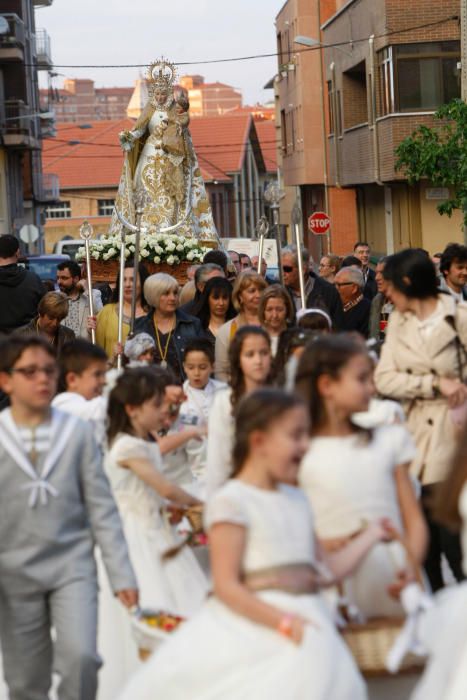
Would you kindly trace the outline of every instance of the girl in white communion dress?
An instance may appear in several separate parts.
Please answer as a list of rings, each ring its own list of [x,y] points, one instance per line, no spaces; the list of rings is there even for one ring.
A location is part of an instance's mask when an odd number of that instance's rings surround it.
[[[205,519],[210,538],[214,593],[191,620],[182,624],[134,677],[118,700],[188,700],[323,700],[365,700],[365,685],[318,592],[318,587],[325,579],[317,570],[324,565],[338,578],[347,574],[375,543],[386,537],[386,523],[370,523],[367,529],[338,554],[324,557],[314,541],[312,513],[306,498],[295,485],[299,464],[307,446],[308,422],[305,407],[298,398],[278,390],[260,388],[242,399],[236,413],[233,478],[217,491],[208,504]]]
[[[161,515],[161,508],[168,500],[181,508],[200,504],[198,500],[170,481],[162,473],[161,455],[157,443],[150,439],[151,432],[159,430],[164,417],[164,378],[148,367],[127,369],[119,378],[109,397],[109,412],[108,431],[109,447],[104,464],[121,517],[131,559],[137,577],[142,608],[165,611],[186,617],[191,615],[199,609],[208,591],[207,581],[191,550],[187,546],[174,558],[163,562],[163,554],[179,542]],[[99,577],[100,588],[98,649],[105,662],[99,676],[98,700],[113,700],[132,673],[139,665],[136,643],[133,638],[130,617],[124,609],[120,610],[100,566]]]
[[[269,383],[272,359],[270,338],[265,330],[256,326],[244,326],[237,331],[230,344],[229,351],[229,361],[231,369],[229,386],[216,392],[208,420],[208,433],[206,483],[208,500],[228,479],[232,469],[232,453],[234,426],[233,412],[241,397],[254,390]]]
[[[353,423],[353,413],[367,409],[373,390],[373,368],[365,346],[347,334],[323,336],[307,347],[301,358],[296,377],[297,389],[308,405],[312,426],[310,444],[299,471],[299,482],[310,500],[315,516],[316,530],[322,544],[328,551],[335,551],[364,527],[366,521],[388,517],[406,541],[412,559],[419,564],[423,561],[427,539],[426,525],[409,476],[408,467],[416,452],[413,440],[404,425],[384,425],[367,431]],[[370,552],[356,571],[344,584],[346,598],[355,605],[364,617],[397,616],[403,614],[398,598],[400,591],[411,579],[414,573],[399,541],[377,544]]]
[[[429,660],[424,674],[410,700],[465,700],[467,696],[467,581],[447,588],[436,595],[434,607],[426,614],[421,626],[420,635],[429,653]],[[467,431],[466,429],[449,477],[440,488],[438,496],[438,507],[434,514],[442,524],[462,533],[463,569],[467,577]]]

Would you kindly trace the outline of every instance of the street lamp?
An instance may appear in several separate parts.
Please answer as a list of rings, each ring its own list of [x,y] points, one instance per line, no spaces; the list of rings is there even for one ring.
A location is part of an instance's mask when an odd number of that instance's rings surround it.
[[[294,38],[294,43],[305,46],[305,47],[310,48],[318,47],[325,48],[334,48],[349,56],[354,56],[351,52],[346,51],[339,46],[336,45],[327,47],[321,43],[318,39],[313,38],[302,35],[299,35]]]

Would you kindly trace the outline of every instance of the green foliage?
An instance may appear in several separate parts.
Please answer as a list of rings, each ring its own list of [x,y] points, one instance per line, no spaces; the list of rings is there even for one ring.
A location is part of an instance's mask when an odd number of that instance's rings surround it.
[[[396,169],[401,170],[411,184],[427,178],[434,186],[451,188],[451,197],[437,206],[440,214],[451,216],[454,210],[462,210],[464,217],[464,225],[467,226],[467,105],[462,99],[456,99],[442,106],[434,115],[438,122],[432,129],[422,125],[409,137],[403,140],[396,150],[397,160]]]

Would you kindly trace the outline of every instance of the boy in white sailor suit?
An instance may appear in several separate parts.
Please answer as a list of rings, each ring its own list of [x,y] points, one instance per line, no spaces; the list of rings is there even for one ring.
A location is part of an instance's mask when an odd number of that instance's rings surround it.
[[[93,550],[95,542],[99,545],[113,590],[125,606],[137,605],[138,595],[118,512],[101,465],[100,456],[90,425],[76,417],[51,409],[50,404],[56,389],[57,369],[53,347],[38,336],[11,336],[0,344],[0,386],[10,397],[11,407],[0,413],[0,632],[5,680],[9,689],[10,700],[47,700],[53,668],[60,675],[59,700],[93,700],[96,694],[99,659],[96,649],[97,581]],[[56,635],[55,649],[51,646],[50,631],[53,625]]]

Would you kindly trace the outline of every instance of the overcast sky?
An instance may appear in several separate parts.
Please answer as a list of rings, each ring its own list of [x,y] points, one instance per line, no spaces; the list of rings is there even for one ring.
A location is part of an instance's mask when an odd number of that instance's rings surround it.
[[[285,0],[55,0],[51,7],[38,9],[36,13],[36,26],[47,30],[52,40],[52,57],[55,65],[110,64],[149,64],[161,54],[176,62],[208,60],[274,52],[276,48],[274,18]],[[178,67],[181,74],[197,73],[205,76],[207,82],[218,80],[242,89],[245,104],[272,99],[272,91],[263,91],[263,86],[276,72],[276,58],[263,58],[249,61],[206,65],[192,65]],[[92,78],[99,87],[132,85],[139,72],[137,68],[60,68],[55,70],[67,77]],[[63,76],[56,78],[56,85],[61,87]]]

